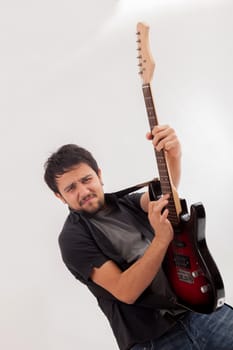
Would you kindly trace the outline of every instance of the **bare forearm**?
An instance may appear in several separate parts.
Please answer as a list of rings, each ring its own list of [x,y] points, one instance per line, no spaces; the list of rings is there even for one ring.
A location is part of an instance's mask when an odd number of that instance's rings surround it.
[[[167,156],[167,161],[172,182],[175,187],[175,188],[179,188],[178,187],[180,181],[181,173],[181,154],[175,157]]]
[[[123,301],[130,304],[135,302],[135,301],[150,284],[156,275],[160,267],[167,249],[168,244],[165,243],[155,238],[152,243],[145,253],[143,257],[138,260],[129,268],[121,274],[119,279],[117,283],[115,293],[118,298]]]

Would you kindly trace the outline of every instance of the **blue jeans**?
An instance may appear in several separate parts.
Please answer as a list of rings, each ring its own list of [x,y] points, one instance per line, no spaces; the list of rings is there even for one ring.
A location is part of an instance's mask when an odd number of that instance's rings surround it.
[[[184,318],[178,321],[178,324],[176,325],[164,335],[158,339],[152,340],[142,344],[138,344],[132,347],[131,350],[205,350],[233,350],[233,309],[229,306],[225,304],[221,309],[209,315],[194,313],[190,313]]]

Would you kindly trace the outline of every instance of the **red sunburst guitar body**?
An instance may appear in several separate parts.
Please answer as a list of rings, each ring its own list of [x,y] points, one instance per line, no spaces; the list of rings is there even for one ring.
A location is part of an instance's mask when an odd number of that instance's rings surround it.
[[[190,310],[201,313],[210,313],[221,307],[224,303],[225,295],[223,282],[217,266],[208,249],[205,237],[205,210],[201,203],[192,204],[189,215],[185,200],[180,200],[176,190],[171,181],[164,151],[159,152],[155,150],[155,153],[160,177],[160,181],[156,181],[150,185],[149,191],[151,199],[155,200],[160,196],[169,192],[170,196],[168,206],[169,213],[168,217],[174,229],[174,238],[169,246],[163,263],[163,267],[171,287],[177,298],[177,303]],[[150,82],[152,78],[155,65],[149,49],[149,42],[148,37],[149,27],[142,23],[138,23],[137,27],[139,60],[140,72],[143,82],[142,88],[149,122],[151,130],[158,122],[150,86]]]

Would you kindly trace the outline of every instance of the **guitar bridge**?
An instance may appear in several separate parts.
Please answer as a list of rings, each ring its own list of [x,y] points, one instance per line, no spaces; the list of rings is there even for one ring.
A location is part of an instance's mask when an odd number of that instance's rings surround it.
[[[191,284],[195,283],[194,282],[194,278],[192,276],[191,272],[185,270],[179,269],[178,268],[177,274],[180,281],[185,282]]]

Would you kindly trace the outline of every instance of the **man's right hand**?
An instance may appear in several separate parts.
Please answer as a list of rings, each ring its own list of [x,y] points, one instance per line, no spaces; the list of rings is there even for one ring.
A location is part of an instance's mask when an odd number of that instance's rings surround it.
[[[169,220],[168,219],[168,210],[166,207],[168,203],[169,194],[166,194],[156,201],[152,201],[149,203],[148,212],[148,216],[150,223],[153,228],[155,232],[155,240],[160,242],[168,246],[172,239],[174,234],[172,226]]]

